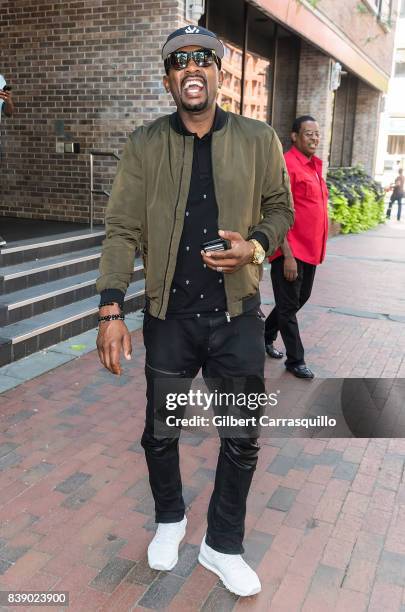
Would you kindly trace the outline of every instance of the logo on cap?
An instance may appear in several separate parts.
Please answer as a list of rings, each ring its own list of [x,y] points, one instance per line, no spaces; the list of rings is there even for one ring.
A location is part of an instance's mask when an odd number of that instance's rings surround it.
[[[195,33],[199,33],[200,30],[196,27],[189,26],[185,29],[185,33],[190,34]]]

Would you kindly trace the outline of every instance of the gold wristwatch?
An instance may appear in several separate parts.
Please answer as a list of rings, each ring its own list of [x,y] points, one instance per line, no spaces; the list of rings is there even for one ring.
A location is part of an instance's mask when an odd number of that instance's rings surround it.
[[[258,241],[254,239],[250,239],[249,242],[251,242],[254,246],[253,256],[252,259],[251,263],[259,265],[263,263],[265,256],[265,252],[262,246]]]

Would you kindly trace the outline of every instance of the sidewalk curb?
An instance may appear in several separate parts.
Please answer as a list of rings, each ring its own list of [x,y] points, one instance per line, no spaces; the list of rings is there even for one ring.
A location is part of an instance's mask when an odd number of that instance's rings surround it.
[[[88,353],[96,350],[97,329],[94,328],[43,350],[35,353],[15,362],[6,365],[0,368],[0,395],[5,392],[17,387],[23,383],[38,377],[60,366],[75,360]],[[139,311],[137,312],[128,314],[125,318],[128,329],[131,333],[136,331],[142,327],[143,319],[143,313]]]

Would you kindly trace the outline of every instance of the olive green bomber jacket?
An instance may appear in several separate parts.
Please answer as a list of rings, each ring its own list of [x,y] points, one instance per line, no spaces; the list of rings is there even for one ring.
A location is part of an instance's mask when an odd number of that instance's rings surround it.
[[[164,319],[175,269],[188,195],[192,169],[194,137],[177,133],[170,124],[170,116],[163,116],[149,125],[137,128],[129,137],[119,164],[106,212],[106,238],[103,243],[97,290],[116,289],[125,293],[131,278],[135,253],[138,248],[143,254],[147,295],[150,315]],[[235,231],[248,238],[257,230],[266,235],[269,243],[267,255],[271,255],[282,242],[294,219],[289,180],[280,143],[273,129],[265,123],[228,112],[225,126],[212,134],[212,156],[215,193],[218,209],[218,225],[220,229]],[[231,317],[241,314],[250,298],[257,295],[263,266],[248,264],[236,272],[223,275],[228,311]]]

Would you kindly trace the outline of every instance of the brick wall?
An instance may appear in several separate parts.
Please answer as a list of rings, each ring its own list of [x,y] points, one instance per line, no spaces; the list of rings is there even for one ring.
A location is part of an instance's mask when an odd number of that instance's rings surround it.
[[[342,76],[341,84],[335,93],[335,97],[333,115],[333,126],[331,148],[331,153],[329,163],[333,166],[350,166],[352,157],[353,141],[354,123],[356,111],[357,97],[358,78],[350,74]]]
[[[332,114],[333,98],[333,94],[329,87],[329,77],[331,61],[329,57],[303,41],[301,47],[297,100],[296,117],[307,114],[311,115],[318,121],[322,135],[319,149],[317,155],[324,161],[324,171],[326,172],[329,151],[333,113]]]
[[[388,76],[391,72],[391,63],[394,46],[395,28],[399,4],[399,0],[392,0],[392,7],[391,26],[380,21],[365,0],[250,0],[248,1],[278,20],[281,24],[286,23],[295,31],[300,33],[302,24],[313,11],[319,18],[319,24],[324,23],[330,31],[336,33],[341,39],[345,39],[356,53],[366,57],[383,71]],[[328,35],[325,30],[317,32],[316,26],[309,30],[307,39],[317,44],[323,49],[326,44]],[[373,0],[369,2],[373,5]]]
[[[362,164],[368,173],[373,174],[374,170],[376,153],[379,124],[379,115],[381,95],[380,92],[367,85],[366,83],[359,81],[357,95],[356,113],[354,129],[354,136],[352,160],[353,165]]]
[[[330,22],[332,27],[340,29],[358,49],[373,61],[389,75],[391,72],[391,67],[395,28],[386,28],[378,21],[374,12],[361,0],[318,0],[317,8]],[[394,24],[397,16],[397,0],[392,0],[392,21]]]
[[[276,131],[282,143],[285,150],[289,148],[291,143],[290,139],[291,127],[296,116],[297,87],[300,50],[300,40],[294,37],[279,38],[276,60],[276,73],[274,99],[273,120],[272,124]]]
[[[0,215],[30,217],[88,222],[89,151],[93,149],[121,151],[128,135],[136,126],[172,110],[171,100],[161,85],[163,70],[160,54],[161,45],[169,32],[184,24],[184,0],[46,0],[28,1],[2,0],[0,14],[0,43],[1,71],[13,88],[16,111],[11,119],[5,118],[0,125],[4,154],[1,162],[0,191]],[[55,121],[63,122],[67,139],[80,142],[82,152],[78,155],[56,153]],[[108,189],[115,171],[115,162],[97,162],[96,187]],[[102,222],[106,198],[97,200],[97,221]]]

